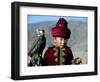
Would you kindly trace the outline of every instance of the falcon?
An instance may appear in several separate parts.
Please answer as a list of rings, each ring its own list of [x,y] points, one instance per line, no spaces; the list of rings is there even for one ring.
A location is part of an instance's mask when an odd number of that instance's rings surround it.
[[[37,29],[36,32],[36,36],[32,38],[31,42],[29,44],[28,49],[28,53],[29,61],[28,66],[40,66],[42,63],[43,58],[42,60],[42,54],[44,49],[46,45],[46,41],[45,32],[43,29]]]

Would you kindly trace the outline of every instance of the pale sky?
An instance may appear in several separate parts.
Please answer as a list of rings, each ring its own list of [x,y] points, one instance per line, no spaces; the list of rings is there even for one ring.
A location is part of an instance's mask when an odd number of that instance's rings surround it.
[[[61,17],[59,16],[53,16],[39,15],[28,15],[28,24],[32,23],[36,23],[46,21],[56,21]],[[88,20],[88,18],[87,17],[83,17],[69,16],[63,16],[63,18],[64,18],[69,21],[69,20],[73,20],[87,22]]]

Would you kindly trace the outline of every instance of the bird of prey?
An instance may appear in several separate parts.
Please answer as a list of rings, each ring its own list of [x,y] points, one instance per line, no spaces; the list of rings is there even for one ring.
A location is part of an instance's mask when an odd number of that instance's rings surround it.
[[[28,66],[29,64],[29,66],[33,66],[37,65],[40,66],[41,64],[42,53],[46,45],[46,41],[45,32],[43,29],[37,29],[36,32],[36,36],[32,38],[32,39],[28,46],[28,55],[30,58]]]

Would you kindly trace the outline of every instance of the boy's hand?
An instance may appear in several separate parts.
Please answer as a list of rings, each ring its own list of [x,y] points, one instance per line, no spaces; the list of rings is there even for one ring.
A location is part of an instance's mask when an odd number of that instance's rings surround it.
[[[72,59],[72,64],[73,64],[77,65],[82,63],[82,59],[78,57],[76,58],[73,60]]]

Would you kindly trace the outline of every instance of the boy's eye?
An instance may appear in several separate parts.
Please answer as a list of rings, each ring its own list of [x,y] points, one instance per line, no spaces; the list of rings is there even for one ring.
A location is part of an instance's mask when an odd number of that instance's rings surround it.
[[[62,41],[63,39],[64,38],[59,39]]]

